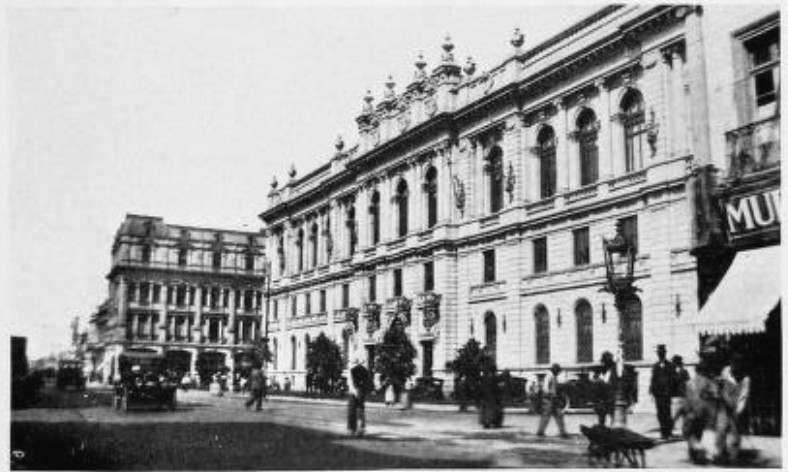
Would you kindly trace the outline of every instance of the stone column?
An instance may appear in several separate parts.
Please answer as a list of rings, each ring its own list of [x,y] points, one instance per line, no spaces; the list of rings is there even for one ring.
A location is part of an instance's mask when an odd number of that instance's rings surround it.
[[[595,84],[599,91],[599,125],[598,152],[599,176],[602,181],[610,179],[613,173],[613,154],[611,144],[611,123],[610,100],[610,92],[608,84],[602,79],[598,79]]]
[[[447,147],[438,152],[435,160],[438,173],[438,177],[437,181],[438,187],[436,194],[438,205],[438,222],[448,222],[452,220],[452,210],[454,199],[449,162],[453,159],[453,148]]]
[[[706,70],[707,58],[704,49],[703,27],[701,23],[702,7],[696,6],[684,10],[687,14],[685,21],[686,63],[686,68],[681,60],[673,61],[682,67],[676,68],[679,78],[686,69],[687,86],[689,91],[687,98],[688,115],[685,121],[688,138],[685,142],[693,156],[696,164],[700,166],[713,163],[710,146],[709,113],[708,109],[709,99],[707,88],[707,79],[708,75]],[[679,103],[685,103],[684,95]]]
[[[236,290],[234,287],[230,287],[229,294],[230,299],[229,304],[229,311],[228,337],[227,342],[234,345],[236,342],[236,329],[235,325],[236,319],[236,314],[238,302],[236,295]]]
[[[568,163],[567,162],[568,174],[568,189],[576,189],[580,187],[580,163],[579,136],[576,130],[572,130],[566,134]]]
[[[128,339],[128,333],[126,328],[128,312],[128,283],[125,277],[119,277],[119,288],[116,296],[118,297],[117,303],[118,305],[118,318],[117,322],[122,334],[121,339],[124,340]]]
[[[625,132],[623,122],[622,124],[623,116],[620,112],[613,115],[610,120],[611,122],[611,151],[610,161],[613,177],[621,175],[625,173],[625,148],[624,144],[625,138]]]
[[[395,219],[396,209],[392,202],[392,179],[387,176],[382,179],[380,187],[381,194],[380,205],[380,233],[380,241],[383,242],[393,239],[394,232],[392,228],[392,221]]]
[[[202,298],[203,290],[208,289],[198,284],[196,292],[197,303],[195,312],[194,325],[192,328],[192,332],[194,333],[194,342],[201,343],[202,341],[201,325],[202,323],[202,315],[204,307],[203,304],[203,296]],[[210,296],[210,290],[206,293]]]
[[[189,349],[186,350],[190,353],[190,375],[192,375],[197,371],[196,366],[198,354],[198,350],[193,348]]]
[[[472,177],[472,182],[466,192],[466,202],[471,212],[471,217],[479,217],[483,215],[485,211],[484,184],[483,157],[483,149],[477,139],[471,139],[472,153],[470,165]]]
[[[686,126],[686,116],[685,109],[686,103],[684,89],[683,71],[684,69],[682,56],[678,47],[674,47],[670,52],[670,57],[672,66],[670,75],[671,89],[670,97],[671,99],[671,120],[675,133],[672,147],[676,155],[683,155],[689,153]]]
[[[565,193],[569,187],[569,161],[567,131],[567,113],[566,104],[560,99],[554,101],[554,105],[557,109],[557,114],[555,118],[556,152],[556,194]]]

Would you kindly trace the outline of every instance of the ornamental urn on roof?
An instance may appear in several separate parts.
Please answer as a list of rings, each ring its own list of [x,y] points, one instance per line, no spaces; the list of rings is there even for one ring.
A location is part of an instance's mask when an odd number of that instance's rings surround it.
[[[452,52],[454,48],[454,45],[451,40],[450,35],[447,35],[442,46],[442,48],[444,51],[442,55],[442,61],[445,63],[454,63],[454,57]]]
[[[396,96],[394,91],[395,83],[391,75],[389,75],[387,80],[385,84],[386,88],[386,90],[384,93],[384,98],[387,100],[391,100],[395,98]]]
[[[364,101],[364,106],[363,104],[362,112],[366,114],[375,112],[374,111],[373,103],[374,99],[374,98],[370,90],[369,89],[363,99]]]
[[[520,50],[524,43],[524,35],[519,28],[515,28],[512,39],[511,38],[510,42],[515,49],[515,52],[519,54]]]
[[[274,175],[270,184],[272,190],[276,190],[276,189],[278,186],[278,182],[276,176]]]
[[[423,53],[419,52],[417,59],[415,63],[416,69],[414,76],[414,81],[420,81],[425,79],[426,75],[425,68],[427,64],[423,57]]]
[[[296,169],[294,165],[295,164],[291,164],[291,166],[288,172],[288,174],[291,180],[296,178],[297,173]]]
[[[465,74],[470,77],[473,76],[476,70],[476,64],[472,57],[468,56],[466,63],[463,70],[464,70]]]
[[[338,135],[336,140],[335,143],[335,147],[337,151],[337,153],[341,153],[343,149],[345,144],[341,135]]]

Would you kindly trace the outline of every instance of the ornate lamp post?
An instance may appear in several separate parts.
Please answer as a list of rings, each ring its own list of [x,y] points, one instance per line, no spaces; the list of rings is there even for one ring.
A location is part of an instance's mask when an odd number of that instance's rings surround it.
[[[617,377],[614,402],[613,427],[625,427],[627,408],[626,393],[624,389],[624,335],[623,326],[624,317],[627,316],[626,304],[639,289],[634,286],[634,271],[635,249],[632,243],[625,238],[622,232],[622,221],[617,221],[616,226],[616,236],[611,240],[603,238],[606,275],[606,282],[602,290],[611,293],[614,297],[614,304],[619,314],[618,333],[618,345],[615,353]]]

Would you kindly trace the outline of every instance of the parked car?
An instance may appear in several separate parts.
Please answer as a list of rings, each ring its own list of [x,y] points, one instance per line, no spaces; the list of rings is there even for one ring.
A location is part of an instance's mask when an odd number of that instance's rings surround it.
[[[56,377],[56,384],[58,388],[62,390],[72,386],[78,390],[84,390],[86,383],[86,379],[83,373],[83,365],[81,361],[75,360],[60,360],[58,363],[58,367]]]
[[[120,379],[115,385],[115,408],[125,412],[134,407],[143,406],[160,408],[166,407],[173,411],[176,406],[176,394],[178,383],[175,379],[171,379],[168,372],[166,358],[162,355],[154,353],[135,353],[123,353],[119,359],[119,367]]]

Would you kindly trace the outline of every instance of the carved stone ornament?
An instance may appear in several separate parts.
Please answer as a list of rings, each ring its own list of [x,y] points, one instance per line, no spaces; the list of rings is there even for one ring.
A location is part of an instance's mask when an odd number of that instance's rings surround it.
[[[398,123],[401,132],[407,130],[411,122],[410,111],[409,109],[401,112],[398,118]]]
[[[440,319],[439,310],[440,303],[442,296],[431,292],[429,292],[424,295],[423,304],[423,326],[429,330],[438,323]]]
[[[405,326],[409,326],[411,319],[411,311],[412,301],[405,297],[397,297],[395,302],[394,309],[394,318],[398,320]]]
[[[356,332],[358,331],[358,316],[359,312],[358,308],[347,308],[345,314],[345,320],[349,326],[352,326],[353,331]]]
[[[425,104],[424,104],[427,115],[431,117],[435,115],[437,111],[437,104],[436,100],[434,96],[431,96],[425,100]]]
[[[655,113],[652,108],[650,112],[650,117],[651,117],[647,133],[647,141],[652,151],[651,155],[652,159],[656,154],[657,150],[657,143],[659,131],[659,126],[656,122]]]
[[[333,238],[331,232],[327,232],[326,237],[326,251],[329,259],[331,258],[333,251]]]
[[[514,173],[513,165],[510,160],[506,178],[505,190],[509,195],[510,203],[512,202],[514,194],[514,190],[516,181],[516,177]]]
[[[366,331],[368,335],[372,335],[375,332],[380,328],[380,305],[375,303],[365,303],[364,308],[364,316],[366,323]]]
[[[464,184],[456,174],[453,177],[453,186],[452,184],[454,195],[456,208],[462,213],[464,212],[465,196]]]

